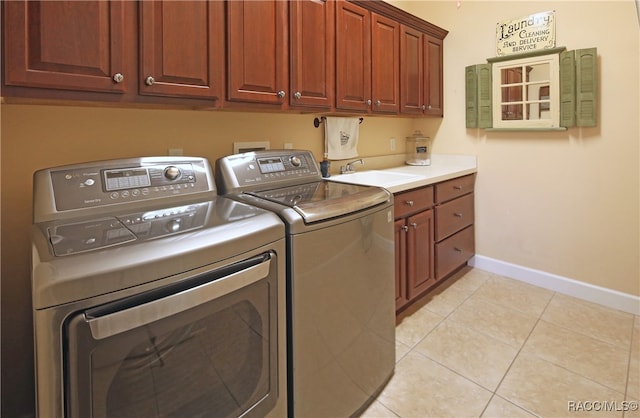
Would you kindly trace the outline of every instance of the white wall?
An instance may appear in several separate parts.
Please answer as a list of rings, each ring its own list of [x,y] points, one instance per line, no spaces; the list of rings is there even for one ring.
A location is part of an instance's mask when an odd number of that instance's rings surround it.
[[[462,0],[458,8],[456,0],[442,1],[398,1],[393,4],[451,31],[445,40],[445,117],[439,127],[428,121],[422,122],[426,132],[434,136],[433,152],[446,153],[477,154],[479,163],[476,203],[477,226],[476,233],[477,253],[482,256],[542,271],[636,296],[640,295],[640,170],[639,22],[633,1],[567,1],[559,2],[503,1],[494,2]],[[571,128],[565,132],[492,132],[465,128],[464,67],[495,56],[495,29],[498,22],[549,10],[556,10],[556,45],[574,49],[597,47],[599,80],[599,120],[597,128]]]

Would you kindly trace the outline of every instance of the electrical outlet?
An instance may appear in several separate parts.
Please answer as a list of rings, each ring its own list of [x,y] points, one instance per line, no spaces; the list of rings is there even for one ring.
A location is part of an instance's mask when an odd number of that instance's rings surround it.
[[[395,151],[396,149],[396,138],[390,138],[389,143],[390,149],[391,151]]]
[[[171,156],[183,156],[183,149],[181,148],[170,148],[168,151],[168,155]]]
[[[284,143],[283,146],[284,149],[293,149],[293,144],[291,143]]]

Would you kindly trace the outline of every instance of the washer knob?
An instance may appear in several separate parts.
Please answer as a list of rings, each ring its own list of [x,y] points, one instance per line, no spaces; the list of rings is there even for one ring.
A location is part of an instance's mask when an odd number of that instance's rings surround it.
[[[167,179],[171,180],[175,180],[176,179],[180,176],[181,172],[179,168],[175,166],[169,166],[164,169],[164,175]]]
[[[301,161],[299,157],[295,156],[291,156],[290,159],[291,164],[295,167],[299,167],[301,165]]]

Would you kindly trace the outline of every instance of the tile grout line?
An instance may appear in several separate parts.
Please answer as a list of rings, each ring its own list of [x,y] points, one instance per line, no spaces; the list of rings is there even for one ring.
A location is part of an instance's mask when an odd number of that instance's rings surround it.
[[[540,321],[544,313],[548,307],[551,301],[558,292],[553,292],[553,295],[551,296],[538,316],[535,323],[524,340],[510,364],[493,392],[489,402],[485,407],[480,416],[481,418],[484,413],[489,405],[491,401],[496,395],[506,400],[512,404],[523,410],[536,416],[541,416],[535,412],[528,409],[506,398],[504,398],[496,394],[511,369],[513,365],[520,355],[522,351],[528,340]]]

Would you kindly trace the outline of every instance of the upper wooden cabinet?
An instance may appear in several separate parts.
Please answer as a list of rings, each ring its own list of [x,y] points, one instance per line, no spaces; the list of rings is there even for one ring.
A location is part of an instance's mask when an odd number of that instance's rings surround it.
[[[290,87],[289,102],[292,107],[309,107],[323,109],[331,109],[334,103],[335,91],[335,2],[331,0],[326,1],[296,0],[289,3],[290,68]]]
[[[278,105],[283,105],[287,101],[289,61],[288,48],[288,2],[276,0],[262,1],[237,0],[226,2],[227,12],[227,101]]]
[[[224,3],[216,1],[211,2],[195,1],[141,1],[140,6],[140,73],[139,93],[145,95],[207,98],[216,99],[222,96],[224,89],[223,83],[224,71]]]
[[[372,102],[371,97],[371,14],[367,9],[345,1],[339,0],[336,5],[336,108],[340,109],[367,112]]]
[[[325,113],[408,115],[442,115],[442,41],[448,32],[383,1],[359,0],[240,0],[130,1],[126,0],[84,1],[15,0],[2,2],[4,45],[2,80],[3,96],[72,101],[119,102],[165,104],[174,106],[223,107],[238,109],[317,111]]]
[[[6,85],[44,88],[117,93],[126,93],[135,77],[134,66],[124,58],[127,45],[125,34],[125,3],[118,1],[6,1],[4,5],[4,81]]]
[[[336,42],[337,46],[336,63],[336,109],[360,111],[364,112],[397,113],[399,109],[399,48],[400,24],[396,21],[369,11],[365,8],[345,1],[338,1],[336,16]]]
[[[372,64],[371,68],[372,82],[372,111],[382,113],[398,113],[400,101],[399,90],[399,53],[400,25],[397,21],[372,13]]]
[[[402,24],[401,29],[400,58],[400,72],[401,100],[400,111],[404,114],[419,114],[443,116],[443,55],[442,40]]]

